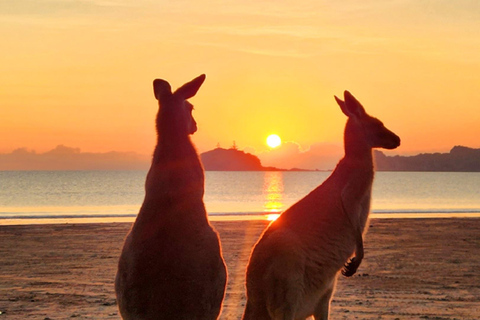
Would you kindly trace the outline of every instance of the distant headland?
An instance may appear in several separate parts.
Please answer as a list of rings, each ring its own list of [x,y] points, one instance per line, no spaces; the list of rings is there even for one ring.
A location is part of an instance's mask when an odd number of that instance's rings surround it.
[[[217,147],[217,148],[203,153],[200,155],[205,170],[210,171],[311,171],[309,170],[304,170],[295,168],[291,169],[284,169],[273,167],[266,167],[262,166],[260,159],[255,155],[239,150],[235,147],[228,149]]]

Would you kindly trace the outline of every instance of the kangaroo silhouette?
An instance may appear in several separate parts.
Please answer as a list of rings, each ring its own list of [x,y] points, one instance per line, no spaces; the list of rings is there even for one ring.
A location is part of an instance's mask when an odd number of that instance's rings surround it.
[[[268,319],[299,320],[313,315],[316,320],[328,320],[330,302],[335,286],[338,272],[343,268],[342,273],[348,277],[355,273],[363,258],[363,235],[369,214],[374,170],[372,148],[394,149],[400,145],[400,138],[384,126],[381,121],[368,115],[362,106],[349,92],[345,90],[343,101],[335,97],[342,111],[348,118],[344,134],[344,142],[345,154],[327,180],[302,199],[283,212],[278,219],[270,224],[254,247],[248,264],[246,278],[247,300],[243,320],[264,320]],[[354,259],[347,260],[355,253]]]
[[[168,82],[158,79],[154,80],[154,92],[159,104],[156,126],[158,137],[151,166],[146,179],[144,201],[134,224],[126,238],[119,261],[115,284],[118,306],[124,320],[161,319],[169,320],[176,319],[202,319],[206,320],[217,319],[220,313],[226,285],[226,268],[222,255],[218,235],[209,223],[203,200],[204,192],[204,170],[189,136],[198,130],[192,115],[193,105],[186,100],[194,96],[204,81],[206,75],[202,75],[180,87],[173,94]]]

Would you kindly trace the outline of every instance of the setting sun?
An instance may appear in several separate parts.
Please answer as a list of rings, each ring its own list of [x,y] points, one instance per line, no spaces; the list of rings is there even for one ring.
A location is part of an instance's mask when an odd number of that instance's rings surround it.
[[[272,134],[268,136],[266,141],[267,145],[271,148],[275,148],[281,145],[282,142],[280,137],[279,136],[275,134]]]
[[[266,220],[269,221],[273,221],[277,220],[280,216],[280,214],[269,214],[266,216]]]

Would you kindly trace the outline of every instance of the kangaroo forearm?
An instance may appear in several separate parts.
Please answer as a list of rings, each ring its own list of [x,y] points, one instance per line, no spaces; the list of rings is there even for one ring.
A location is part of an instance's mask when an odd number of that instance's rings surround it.
[[[361,230],[358,229],[356,230],[355,239],[356,243],[355,256],[356,259],[362,260],[364,256],[363,235],[361,231]]]
[[[363,236],[361,231],[360,228],[357,228],[355,234],[355,239],[356,245],[355,252],[355,256],[347,262],[342,270],[342,274],[347,277],[349,277],[355,274],[363,259],[364,255],[363,240]]]

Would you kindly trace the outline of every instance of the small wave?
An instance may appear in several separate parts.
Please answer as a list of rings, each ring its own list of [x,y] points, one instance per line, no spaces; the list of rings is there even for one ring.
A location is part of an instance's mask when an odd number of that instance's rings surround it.
[[[66,220],[89,219],[107,219],[111,221],[115,221],[115,219],[136,218],[137,213],[123,213],[119,214],[111,213],[77,213],[75,214],[54,212],[56,213],[34,212],[0,212],[0,220],[41,220],[45,219],[52,220]],[[480,208],[478,209],[455,209],[451,210],[445,209],[441,209],[417,210],[413,209],[403,210],[372,210],[371,218],[394,218],[437,217],[447,217],[480,216]],[[242,216],[248,219],[257,216],[264,216],[271,215],[273,212],[262,212],[210,212],[208,216],[212,218],[219,217],[223,217],[228,219],[228,217],[236,217],[237,219]],[[275,214],[280,214],[280,212],[275,212]]]
[[[87,214],[65,215],[3,215],[0,212],[0,219],[4,220],[13,219],[25,220],[32,219],[32,220],[37,219],[73,219],[94,218],[134,218],[138,215],[134,214]]]

